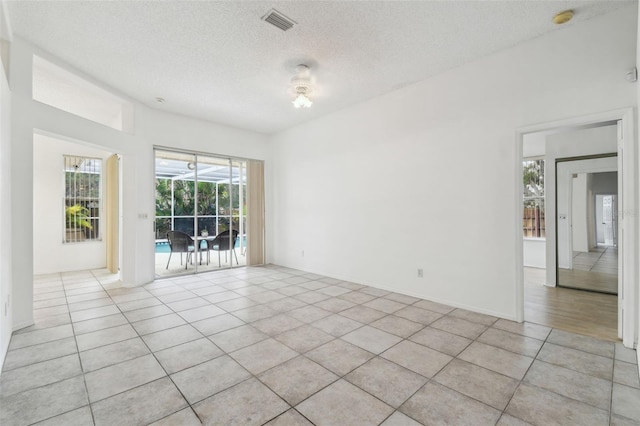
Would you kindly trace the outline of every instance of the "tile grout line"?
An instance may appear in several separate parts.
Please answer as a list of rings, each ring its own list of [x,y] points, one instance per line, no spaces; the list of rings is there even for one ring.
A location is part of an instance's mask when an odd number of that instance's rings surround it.
[[[166,377],[170,380],[173,385],[177,390],[189,408],[193,411],[197,418],[200,422],[202,424],[200,417],[194,409],[189,401],[174,381],[172,377],[168,373],[165,368],[162,364],[157,358],[154,351],[149,347],[146,341],[145,341],[137,330],[115,301],[112,299],[110,294],[105,290],[117,308],[123,316],[127,321],[128,325],[132,328],[140,340],[145,346],[156,362],[162,369]],[[153,382],[164,379],[161,376],[160,378],[141,384],[130,389],[127,389],[117,393],[104,398],[101,401],[146,385]],[[173,413],[168,414],[167,417],[176,413],[184,409],[185,408],[181,408]],[[195,330],[202,335],[202,333],[194,327]],[[167,305],[161,301],[165,307]],[[161,420],[162,419],[158,419],[153,422]],[[144,291],[148,291],[145,288]],[[149,355],[146,354],[142,356]]]
[[[520,418],[516,416],[506,412],[511,402],[523,383],[525,378],[534,362],[536,361],[538,356],[548,339],[550,335],[553,330],[551,327],[545,338],[542,342],[543,342],[532,361],[527,370],[519,381],[517,386],[513,393],[509,399],[506,404],[501,417],[505,414],[519,419]],[[521,420],[527,422],[523,419],[520,419]]]
[[[362,364],[355,367],[351,370],[345,374],[341,376],[330,384],[327,385],[323,388],[317,391],[313,394],[308,396],[307,398],[309,398],[319,392],[323,389],[341,379],[343,379],[349,383],[350,383],[348,380],[344,379],[346,376],[356,369],[369,362],[377,357],[381,357],[381,354],[386,351],[399,344],[406,340],[420,345],[419,343],[409,340],[411,337],[430,326],[434,322],[439,320],[439,319],[449,315],[450,313],[455,311],[455,309],[446,314],[444,314],[439,318],[433,321],[429,324],[419,323],[423,326],[418,330],[406,337],[394,335],[396,334],[392,333],[391,332],[390,334],[401,338],[401,340],[395,344],[381,352],[380,354],[374,354],[373,358],[370,359],[366,361]],[[371,321],[364,323],[359,327],[345,334],[345,335],[362,328],[366,325],[375,328],[376,330],[380,330],[386,333],[389,333],[385,330],[379,329],[371,324],[376,321],[394,315],[395,311],[390,313],[384,312],[385,314],[384,316],[377,319],[378,320]],[[497,319],[490,325],[486,326],[486,327],[485,331],[484,331],[469,343],[469,345],[474,342],[478,340],[486,331],[492,328],[506,332],[514,335],[518,335],[518,333],[511,332],[510,330],[502,330],[496,327],[494,327],[496,323],[498,320]],[[276,337],[281,335],[287,332],[292,331],[301,327],[306,326],[304,325],[312,326],[311,323],[307,323],[303,321],[301,325],[298,326],[291,329],[280,332],[277,334],[273,334],[265,333],[267,336],[266,340],[267,339],[271,338],[277,341]],[[539,354],[542,349],[543,346],[547,341],[551,332],[551,330],[543,342],[543,345],[541,345],[533,359],[532,363],[529,366],[522,379],[519,380],[518,386],[519,388],[520,384],[524,381],[524,378],[530,369],[533,364],[534,361],[537,360]],[[417,392],[425,386],[430,382],[434,380],[432,379],[447,366],[454,359],[458,359],[458,358],[457,354],[456,356],[452,357],[453,358],[439,370],[434,374],[432,378],[427,378],[427,382],[416,391]],[[289,312],[291,312],[291,310],[285,311],[281,311],[277,310],[275,314],[269,317],[266,317],[265,319],[274,317],[275,316],[284,314],[290,317]],[[120,312],[125,318],[128,324],[133,327],[133,324],[120,308],[117,303],[114,302],[114,303]],[[208,303],[221,309],[227,314],[228,314],[236,318],[232,311],[227,311],[217,306],[217,303],[214,303],[207,300]],[[183,312],[181,311],[177,311],[174,309],[170,307],[164,302],[160,300],[161,303],[168,308],[173,312],[182,318],[179,312]],[[283,298],[296,298],[293,296],[291,296],[278,292],[279,288],[275,288],[277,289],[269,289],[266,291],[274,291],[283,295]],[[349,318],[342,315],[340,314],[349,308],[336,312],[330,311],[330,315],[339,315],[345,318]],[[369,303],[368,302],[357,303],[346,300],[352,303],[355,303],[353,307],[358,306],[365,306],[365,303]],[[380,399],[376,397],[365,390],[356,385],[353,386],[355,386],[359,389],[368,394],[379,400]],[[257,321],[260,321],[260,319],[248,323],[240,318],[241,321],[246,325],[250,325],[254,327],[252,324]],[[265,305],[281,299],[276,299],[276,300],[260,303],[255,306]],[[406,306],[411,306],[419,301],[415,301],[410,303],[399,302]],[[300,353],[294,349],[292,348],[298,355],[296,356],[302,356],[308,359],[305,354],[307,353]],[[250,372],[249,371],[250,377],[250,378],[254,378],[262,383],[258,377]],[[146,344],[142,338],[142,336],[134,327],[134,330],[139,338]],[[205,336],[204,333],[200,332],[200,330],[196,329],[201,335],[209,341],[210,341],[209,336]],[[373,299],[371,301],[380,299],[385,298],[386,295],[382,296],[377,296]],[[305,305],[306,306],[315,306],[315,302],[314,304],[309,303],[301,300]],[[332,335],[332,340],[330,341],[338,340],[338,339],[342,340],[341,337],[343,336],[337,337]],[[490,346],[505,350],[511,352],[513,352],[512,351],[508,349],[502,348],[489,344]],[[164,368],[159,362],[156,357],[156,361],[160,364],[164,371],[166,375],[170,377],[170,376]],[[72,320],[71,327],[72,325],[72,330],[74,334],[74,340],[76,336],[75,332],[75,328],[73,326],[73,322]],[[511,398],[513,398],[513,394],[510,399],[502,413],[503,415],[505,412],[506,408],[511,401]],[[450,316],[453,318],[457,318],[457,319],[469,322],[469,321],[463,318],[458,318],[454,316]],[[282,287],[283,288],[295,286],[301,285],[299,284],[293,284],[288,286]],[[314,290],[307,289],[305,293],[307,292],[320,290],[321,288]],[[561,344],[560,346],[566,347],[570,349],[579,350],[568,346],[565,346]],[[331,298],[340,298],[341,294],[337,296],[328,296]],[[349,289],[350,291],[343,294],[348,294],[349,292],[358,291],[359,289],[357,290]],[[204,298],[194,293],[194,298],[198,297],[199,298]],[[394,410],[390,415],[391,417],[395,411],[399,411],[400,410],[394,408]],[[187,324],[191,325],[193,328],[193,323],[187,320]],[[271,368],[277,368],[277,367],[282,365],[284,363],[281,363]],[[252,284],[255,286],[260,286],[266,282],[264,282],[260,284]],[[240,298],[241,297],[247,297],[246,295],[240,294],[238,293]],[[229,356],[229,355],[230,354],[223,350],[222,352],[226,355]],[[582,351],[592,355],[597,355],[599,354],[594,354],[590,352]],[[230,387],[233,387],[239,384],[245,382],[243,381],[240,382]],[[183,285],[178,285],[178,286],[183,288],[183,290],[190,291],[181,286]],[[530,337],[522,335],[520,335],[521,337],[526,338],[530,338]],[[151,351],[149,352],[154,355],[154,359],[155,357],[155,352]],[[187,400],[187,403],[195,413],[192,407]],[[273,392],[274,391],[265,384],[265,386]],[[273,280],[272,281],[268,281],[265,283],[273,282],[279,280]],[[414,394],[405,400],[405,402],[411,398],[415,393]],[[458,355],[464,351],[466,349],[462,349],[459,353]],[[227,291],[232,291],[232,293],[234,289],[227,289]],[[207,318],[212,318],[214,317],[210,317],[201,319],[202,320],[209,319]],[[197,306],[196,308],[191,308],[185,310],[197,309]],[[519,355],[523,355],[522,354],[515,352],[512,353],[514,353]],[[153,296],[157,298],[157,296],[156,296],[151,293],[149,293]],[[98,280],[99,283],[102,287],[102,283]],[[148,319],[157,318],[159,317],[152,317]],[[77,344],[77,340],[76,343],[76,349],[78,349]],[[316,364],[317,364],[314,360],[310,360]],[[609,410],[610,416],[611,418],[611,410]],[[331,285],[340,285],[338,284],[328,284]],[[315,348],[313,348],[306,352],[308,352],[314,349]],[[97,278],[94,273],[94,278],[98,279]],[[447,332],[449,331],[443,330],[440,331]],[[186,402],[186,399],[183,394],[183,398],[184,398]],[[391,299],[384,299],[386,300],[390,300],[394,301]],[[235,350],[239,350],[243,348],[239,348]],[[79,349],[77,353],[79,357]],[[211,336],[218,333],[213,333],[215,334],[209,335]],[[316,347],[322,346],[322,344],[317,346]],[[208,398],[214,395],[211,395],[206,398]],[[214,283],[212,283],[212,285],[217,285]],[[289,347],[288,345],[284,344],[285,346]],[[252,345],[248,345],[244,347],[247,347]],[[176,386],[174,382],[174,387],[175,385],[177,389],[177,384]],[[486,406],[488,404],[482,403]],[[275,391],[274,393],[279,396]],[[185,300],[189,300],[190,298],[188,299],[183,299]],[[68,305],[68,299],[67,301],[67,307]],[[223,303],[224,301],[222,302],[217,302],[219,303]],[[316,303],[320,303],[320,301],[316,302]],[[173,347],[178,346],[176,345],[174,346],[170,346]],[[435,350],[432,348],[428,348],[433,350]],[[265,372],[270,370],[269,368],[269,370],[265,370]],[[86,387],[86,381],[85,383],[85,389]],[[449,389],[447,386],[441,385],[448,388]],[[455,392],[459,392],[452,389]],[[295,406],[294,408],[290,408],[295,410]],[[206,306],[211,306],[209,305],[203,305]],[[244,381],[249,380],[248,378]],[[176,303],[180,301],[179,299]],[[224,331],[220,331],[222,332],[226,331],[225,329]],[[148,346],[146,347],[150,350]],[[405,368],[405,367],[400,366],[400,367]],[[480,366],[479,366],[481,368],[485,368]],[[108,296],[111,298],[111,295]],[[171,303],[175,303],[173,302],[168,302]],[[121,303],[125,303],[127,302],[123,302]],[[93,308],[89,308],[87,309],[91,309]],[[139,309],[143,309],[145,308],[141,308]],[[426,308],[422,308],[420,309],[424,309]],[[234,328],[236,327],[232,327],[232,329]],[[162,331],[164,330],[160,330],[158,331]],[[449,356],[451,355],[445,354]],[[614,357],[614,361],[615,363],[615,359]],[[260,374],[264,373],[264,372],[260,373]],[[498,373],[496,374],[500,374],[502,373]],[[393,364],[393,361],[389,361],[392,362]],[[324,368],[323,366],[320,367]],[[436,383],[438,382],[433,381]],[[246,286],[249,287],[251,286]],[[342,287],[345,288],[347,287]],[[367,294],[369,293],[364,293]],[[296,299],[299,300],[301,299]],[[346,299],[341,299],[344,300]],[[400,308],[403,309],[405,308]],[[69,314],[70,316],[70,311]],[[400,317],[403,318],[405,317]],[[536,338],[531,338],[534,339]],[[180,343],[183,344],[185,343]],[[424,346],[427,347],[429,346]],[[296,357],[292,358],[293,359]],[[186,367],[189,368],[191,367]],[[413,370],[408,370],[411,371]],[[473,399],[475,398],[470,398]],[[93,417],[93,412],[92,415]]]
[[[411,395],[407,398],[405,400],[403,403],[410,399],[414,395],[427,385],[428,383],[432,381],[433,377],[432,378],[426,377],[421,374],[407,368],[394,362],[394,361],[381,357],[381,354],[394,347],[406,340],[408,340],[408,337],[405,338],[401,336],[396,336],[401,338],[401,340],[395,344],[384,350],[378,354],[373,353],[367,350],[356,345],[353,345],[368,352],[374,356],[360,364],[355,366],[350,370],[341,376],[337,376],[338,378],[330,383],[317,390],[296,404],[297,406],[312,397],[320,392],[324,389],[341,380],[343,380],[348,383],[383,403],[384,404],[392,408],[393,410],[380,424],[385,421],[397,411],[399,411],[399,407],[395,408],[375,395],[374,395],[367,390],[362,388],[359,386],[354,384],[347,379],[346,380],[346,376],[350,374],[359,368],[377,358],[381,358],[391,363],[396,365],[401,368],[406,369],[411,372],[426,379],[425,384],[421,386]],[[336,373],[330,370],[318,363],[314,360],[306,356],[305,354],[315,349],[311,349],[304,353],[298,355],[304,357],[308,360],[319,366],[324,369],[330,372],[334,374]],[[353,344],[342,339],[341,336],[335,337],[337,336],[331,336],[335,338],[330,341],[325,343],[325,344],[335,340],[340,340],[346,343]],[[365,323],[364,322],[362,326],[350,331],[350,332],[344,334],[343,336],[350,333],[360,329],[367,325],[371,326],[369,321],[369,324]],[[446,367],[456,357],[451,357],[453,358],[446,363],[440,370],[434,374],[434,376],[440,371]],[[282,365],[282,363],[264,371],[266,372],[274,369]],[[334,313],[334,315],[341,315],[339,313],[352,308],[348,308],[341,311]],[[422,330],[429,325],[424,325],[421,329],[412,334],[411,336]],[[385,313],[386,315],[378,319],[384,318],[393,314],[394,313]],[[364,302],[359,304],[355,304],[354,306],[361,306],[369,302]],[[375,300],[385,297],[381,296],[371,300]],[[409,304],[405,304],[408,306],[412,306],[415,302]],[[266,386],[269,387],[266,383],[262,383]],[[343,317],[346,318],[351,319],[353,318]],[[323,344],[317,346],[319,347],[323,345]],[[284,332],[278,335],[285,333]],[[400,412],[403,414],[405,413]],[[374,308],[369,308],[372,309]],[[403,309],[405,308],[400,308]],[[434,320],[435,321],[438,319]],[[358,320],[353,320],[356,321]],[[380,330],[383,331],[385,330]],[[393,333],[388,333],[391,334]],[[431,349],[433,348],[428,348]],[[444,354],[447,355],[449,354]],[[291,407],[294,408],[296,407]]]
[[[359,365],[351,370],[345,374],[341,376],[337,376],[337,379],[334,380],[297,403],[294,407],[289,402],[285,400],[275,391],[267,384],[262,381],[258,376],[247,370],[251,376],[248,378],[230,387],[229,389],[247,381],[252,378],[256,380],[266,387],[275,395],[286,403],[289,407],[285,412],[290,410],[293,409],[313,424],[315,424],[295,408],[295,407],[327,387],[340,380],[343,379],[348,383],[351,383],[347,380],[343,378],[352,371],[361,366]],[[283,334],[305,326],[306,325],[312,326],[311,324],[305,323],[301,321],[302,323],[301,325],[292,329],[286,330],[277,334],[271,335],[267,333],[263,333],[267,336],[263,341],[268,339],[272,339],[282,344],[292,350],[297,354],[296,356],[279,364],[272,367],[258,374],[263,374],[269,371],[279,367],[285,363],[299,357],[303,357],[318,366],[334,374],[336,373],[329,371],[323,366],[305,356],[305,353],[301,353],[274,338]],[[273,318],[275,316],[283,314],[286,315],[286,312],[278,312],[273,316],[255,320],[249,323],[248,323],[240,318],[238,318],[246,324],[255,328],[252,324],[263,319]],[[241,350],[252,345],[251,343],[249,345],[238,348],[233,351],[234,352]],[[380,399],[359,387],[358,388],[370,395],[379,400]],[[223,350],[223,352],[237,363],[233,357],[227,352]],[[284,412],[277,415],[272,419],[269,419],[266,423],[278,417],[284,413]],[[223,392],[228,389],[218,392],[203,399],[203,400],[215,395],[221,392]],[[307,306],[315,306],[314,304],[310,304],[306,302],[302,301]],[[352,332],[365,326],[367,324],[362,324],[362,326],[357,328],[357,329],[352,330]],[[334,338],[330,342],[335,340],[340,339],[340,337],[332,336]],[[271,302],[267,302],[260,304],[255,306],[264,305]],[[341,311],[334,313],[331,314],[339,315]],[[295,286],[300,284],[293,284],[287,287]],[[227,313],[233,315],[233,313],[227,311]],[[286,298],[291,296],[284,295]],[[313,348],[306,352],[308,352],[314,349]],[[259,286],[262,284],[254,284]],[[322,346],[322,344],[317,346],[317,347]],[[374,353],[374,355],[373,360],[376,356]],[[365,363],[370,361],[368,359]],[[308,291],[314,291],[313,289]],[[328,341],[324,344],[329,343]],[[259,328],[258,330],[262,332]],[[277,292],[277,288],[275,291]],[[260,343],[258,342],[254,344]]]
[[[30,388],[9,396],[17,395],[21,393],[41,388],[59,383],[76,377],[83,376],[83,381],[87,395],[87,404],[88,402],[88,393],[84,379],[84,375],[82,371],[82,367],[78,349],[74,333],[74,342],[76,346],[76,350],[75,354],[77,355],[80,368],[80,373],[76,375],[72,376],[50,383]],[[44,421],[58,416],[63,415],[81,408],[85,406],[81,406],[72,409],[43,419],[40,419],[33,423],[32,424]],[[33,363],[7,371],[11,371],[20,368],[26,367],[44,362],[50,361],[55,359],[59,359],[64,357],[74,355],[72,354],[67,354],[46,360]],[[66,299],[66,292],[64,288],[64,283],[62,278],[62,274],[60,274],[60,278],[62,283],[63,290],[61,291],[65,292],[65,301]],[[92,421],[95,425],[95,423],[91,409],[90,410]],[[66,338],[53,340],[53,341],[62,340],[68,338],[67,336]],[[70,320],[71,320],[69,311],[67,312]],[[73,328],[70,321],[69,325],[72,327],[72,331],[73,333]],[[45,343],[49,343],[52,341],[44,342]],[[35,346],[34,344],[29,346]]]
[[[475,364],[460,359],[457,357],[461,354],[479,338],[484,332],[483,332],[474,339],[468,339],[472,341],[455,356],[448,355],[453,359],[450,360],[430,378],[428,378],[428,382],[415,392],[411,397],[407,398],[403,404],[405,403],[417,393],[431,382],[448,389],[480,403],[495,410],[500,412],[497,422],[502,416],[505,410],[499,410],[485,402],[479,400],[471,396],[465,394],[446,385],[442,384],[435,380],[435,377],[441,372],[450,364],[455,360],[459,360],[481,368],[486,369],[502,376],[510,378],[510,377],[503,374]],[[496,319],[485,331],[492,327],[498,320]],[[448,313],[443,315],[443,317],[448,315],[456,310],[453,310]],[[413,419],[414,418],[405,413],[401,413],[408,416]]]
[[[516,391],[511,397],[505,409],[505,413],[506,413],[506,409],[515,395],[515,394],[522,384],[540,389],[546,392],[549,392],[561,397],[569,399],[578,403],[587,405],[598,410],[606,411],[610,422],[611,421],[612,411],[611,412],[612,394],[609,399],[609,410],[605,410],[601,408],[584,401],[579,400],[565,395],[560,394],[554,391],[535,384],[526,382],[525,378],[535,361],[537,361],[554,366],[554,367],[563,368],[577,373],[586,375],[590,377],[600,379],[611,383],[611,388],[613,391],[613,377],[611,381],[586,373],[581,372],[570,368],[547,362],[538,358],[538,357],[545,343],[555,344],[548,341],[548,339],[555,328],[551,328],[541,347],[524,375],[522,379],[520,379]],[[601,356],[593,353],[585,352],[586,354]],[[567,347],[571,350],[575,348]],[[509,415],[516,417],[516,416],[507,413]],[[559,345],[559,346],[566,347],[566,346]]]
[[[99,346],[95,348],[87,349],[90,350],[91,350],[106,346],[110,345],[111,344],[120,343],[118,342],[114,342],[106,345]],[[111,298],[111,299],[116,306],[117,306],[117,302],[113,301],[114,300],[110,297],[112,296],[108,294],[108,290],[105,289],[109,298]],[[369,324],[365,324],[363,323],[361,327],[358,327],[358,328],[351,331],[350,332],[356,331],[357,330]],[[125,313],[121,311],[121,314],[123,314],[129,323],[130,325],[134,325],[128,319],[124,314]],[[360,366],[356,366],[358,367],[354,367],[354,369],[345,374],[342,378],[354,370]],[[269,338],[273,338],[278,335],[276,335],[272,336],[267,334],[267,339]],[[246,346],[241,347],[243,348],[239,348],[235,350],[233,351],[236,351],[242,349],[245,347],[251,346],[252,345],[248,345]],[[110,365],[109,365],[93,371],[97,371],[103,368],[106,368],[112,366]],[[134,329],[140,338],[143,336],[139,334],[135,328]],[[340,339],[340,337],[332,336],[335,338],[332,340]],[[339,315],[341,311],[334,313],[334,315]],[[364,302],[360,304],[355,304],[357,305],[361,305],[369,302]],[[229,355],[230,354],[225,351],[222,351],[227,355]],[[251,325],[251,323],[245,323],[245,325]],[[179,315],[180,314],[176,311],[175,311],[173,312]],[[386,314],[385,317],[391,315],[393,314]],[[168,349],[172,347],[179,346],[177,345],[164,349]],[[159,316],[157,317],[153,317],[148,319],[158,318]],[[277,334],[279,335],[285,333],[286,331],[284,332]],[[149,349],[151,354],[155,353]],[[167,329],[176,328],[178,327],[171,327]],[[112,365],[116,365],[121,363],[114,363],[116,364],[112,364]],[[381,298],[385,297],[383,296],[379,297],[378,298],[378,299]],[[314,305],[308,304],[306,305],[311,306],[313,306]],[[302,327],[305,324],[302,325],[296,328]],[[374,358],[378,356],[380,355],[374,355]],[[156,332],[164,331],[165,330],[160,330]],[[207,336],[203,336],[209,340]],[[264,304],[269,303],[271,302],[265,302],[267,303],[262,303]],[[126,339],[123,341],[129,340],[131,339]],[[315,361],[311,360],[311,361],[315,363]],[[198,365],[203,364],[201,363],[199,364],[195,364]],[[278,366],[275,366],[271,368],[274,368]],[[255,322],[260,320],[255,320],[257,321],[252,321]],[[304,354],[299,354],[299,356],[302,355]],[[140,357],[135,357],[137,358],[132,358],[135,359]],[[125,302],[127,301],[123,302],[121,303],[127,303]],[[226,312],[230,314],[232,313],[228,312]],[[74,338],[75,336],[75,331],[74,333]],[[372,299],[372,300],[376,300],[377,299]],[[287,330],[287,331],[291,331],[292,330]],[[150,334],[154,334],[152,333],[147,333]],[[295,351],[295,349],[291,348],[292,349]],[[142,308],[140,309],[144,309],[146,308]],[[127,361],[123,361],[121,362],[125,362]],[[249,374],[253,374],[251,373],[249,372]],[[239,320],[243,321],[242,319]],[[426,325],[425,327],[422,328],[426,328]],[[367,360],[365,363],[368,362]],[[257,378],[255,375],[254,378],[255,376],[257,380]],[[165,303],[163,302],[162,302],[163,304]],[[407,305],[410,306],[410,305],[411,304]],[[118,309],[120,309],[119,306]],[[309,290],[312,291],[314,290]],[[168,305],[167,307],[169,308]],[[346,308],[349,309],[351,308]],[[271,317],[266,317],[269,318]],[[143,321],[145,320],[140,320]],[[400,337],[402,336],[397,336]],[[189,342],[184,342],[187,343]],[[206,362],[208,361],[203,361]],[[292,284],[291,286],[293,286]],[[196,295],[195,297],[197,297]],[[287,297],[286,295],[285,297]],[[305,303],[304,301],[303,303]],[[413,303],[415,303],[414,301]],[[213,305],[215,305],[214,303]],[[91,309],[90,307],[89,309]],[[100,318],[99,316],[98,318]],[[383,316],[382,318],[384,318]],[[85,321],[87,321],[86,319]],[[189,324],[191,324],[190,322]],[[310,325],[309,323],[308,325]],[[403,340],[405,340],[404,338]],[[400,343],[399,341],[398,343]],[[182,344],[184,344],[183,342]],[[321,346],[320,344],[319,346]],[[390,349],[389,347],[388,349]],[[392,360],[391,362],[393,362]],[[165,305],[166,307],[166,304]],[[79,351],[78,352],[79,354]],[[166,374],[166,371],[165,372]]]
[[[254,378],[259,381],[259,379],[254,374],[249,371],[243,366],[241,364],[237,364],[242,368],[249,374],[249,377],[241,381],[226,389],[220,390],[220,391],[206,397],[194,403],[196,404],[206,399],[210,398],[210,397],[218,394],[219,393],[236,386],[249,380],[252,378]],[[223,350],[222,349],[223,354],[213,358],[211,359],[215,359],[225,355],[229,357],[236,363],[238,362],[232,357],[231,357],[229,353]],[[192,404],[182,395],[185,400],[192,410],[196,415],[199,419],[199,417],[193,408]],[[199,363],[189,367],[187,367],[184,369],[179,371],[183,371],[192,367],[203,364],[212,360],[207,360],[200,363]],[[166,305],[166,303],[165,302],[161,302],[170,309],[174,311],[178,316],[179,314],[179,312]],[[204,336],[204,334],[198,330],[196,329],[203,337],[209,341],[212,341],[207,337],[209,336]],[[218,307],[218,308],[223,310],[225,313],[225,314],[229,314],[233,316],[233,314],[230,312]],[[212,306],[217,306],[216,304],[207,300],[208,303]],[[235,350],[240,350],[246,347],[251,346],[251,344],[237,349]],[[239,318],[238,318],[240,321],[245,322],[245,325],[250,325],[250,324]],[[272,392],[280,398],[282,399],[277,393],[270,389]],[[182,394],[178,387],[173,380],[172,381],[176,387],[180,392]],[[214,346],[218,347],[215,343],[211,342]],[[242,295],[238,294],[240,298],[241,297],[245,297]],[[199,296],[194,294],[195,297],[202,297],[200,296]],[[180,284],[176,284],[179,286],[183,288]],[[189,325],[193,324],[190,322],[188,322]],[[218,316],[219,315],[214,315],[213,317]],[[233,327],[230,329],[236,328],[238,327]],[[155,354],[152,350],[151,354],[152,352],[155,356]],[[204,320],[208,318],[206,318],[201,319]],[[220,332],[223,332],[227,330],[224,330]],[[223,300],[222,302],[218,302],[220,303],[224,302]],[[175,347],[179,345],[175,345],[174,347]],[[198,309],[196,308],[191,308],[194,309]],[[227,291],[231,291],[233,290],[229,290]],[[204,305],[202,306],[206,306],[208,305]],[[170,348],[166,348],[164,349],[168,349]],[[171,376],[167,374],[169,377]],[[236,319],[237,317],[234,316]],[[223,314],[219,314],[222,315],[224,315]],[[212,317],[208,317],[211,318],[213,318]],[[287,405],[289,405],[288,402]],[[184,299],[187,300],[189,299]],[[218,333],[213,333],[216,334]],[[162,366],[160,363],[159,364]],[[165,372],[166,374],[166,369]]]
[[[149,351],[149,353],[131,359],[137,359],[150,354],[154,356],[154,358],[158,363],[165,373],[165,374],[176,388],[187,405],[196,416],[201,423],[202,422],[197,414],[182,392],[169,375],[166,370],[158,360],[153,351],[148,347],[146,343],[142,337],[133,326],[132,324],[117,304],[111,297],[106,289],[105,290],[109,297],[117,308],[119,309],[120,313],[127,321],[127,322],[137,334],[137,338],[146,346]],[[94,402],[99,402],[105,400],[114,396],[119,395],[132,390],[163,379],[163,377],[159,378],[122,391],[104,398],[100,400]],[[176,413],[185,409],[186,407],[180,409],[175,412],[171,413],[166,416],[154,421],[159,421]],[[106,366],[94,371],[95,371],[125,362],[130,361],[129,359],[124,361]],[[100,347],[109,346],[107,345],[99,346]],[[124,340],[132,340],[133,338],[129,339]],[[151,318],[157,318],[156,316]],[[118,341],[113,343],[119,343]],[[145,309],[144,307],[140,309]],[[91,349],[96,349],[95,347]],[[92,404],[90,401],[90,405]],[[161,301],[164,304],[165,303]]]
[[[78,358],[80,369],[80,375],[81,373],[86,395],[87,401],[93,424],[95,426],[95,418],[91,404],[90,398],[83,367],[82,363],[82,359],[80,356],[80,351],[77,340],[75,330],[73,326],[73,319],[69,310],[69,315],[71,322],[70,324],[72,331],[77,352],[76,353]],[[65,299],[67,302],[67,309],[68,307],[68,302],[66,293],[66,289],[64,285],[64,280],[61,273],[61,278],[63,282],[63,290],[65,294]]]
[[[213,394],[209,395],[202,399],[195,402],[194,401],[194,405],[199,403],[220,393],[237,386],[252,379],[258,380],[257,381],[262,384],[269,389],[272,393],[285,402],[285,403],[289,408],[285,412],[291,409],[295,409],[290,404],[281,397],[278,393],[274,391],[267,385],[261,381],[258,377],[248,370],[234,359],[230,354],[230,353],[219,347],[213,342],[209,338],[209,336],[204,336],[204,333],[203,333],[196,329],[200,333],[209,341],[221,350],[223,354],[213,358],[212,359],[218,358],[222,356],[226,356],[230,358],[233,362],[237,364],[244,370],[249,374],[249,377],[225,389],[223,389]],[[202,424],[202,420],[196,411],[193,406],[186,398],[182,393],[182,392],[172,379],[172,383],[176,386],[187,403],[198,419]],[[216,303],[211,302],[208,300],[204,299],[213,306],[217,307],[218,309],[222,309],[225,313],[230,315],[238,319],[244,323],[244,325],[251,325],[248,323],[242,319],[237,317],[231,312],[227,311],[222,308],[218,307]],[[205,363],[212,360],[207,360],[202,362],[186,368],[179,371],[184,371],[188,369]],[[249,344],[249,345],[241,347],[242,348],[238,348],[233,352],[243,349],[252,345],[253,344]],[[273,337],[265,333],[268,337],[265,339],[263,341]],[[230,330],[230,329],[220,331],[220,333]],[[283,414],[284,412],[274,417],[275,418]],[[242,295],[241,295],[239,293],[239,297],[247,297]],[[231,329],[237,328],[242,326],[232,327]],[[174,309],[168,306],[166,306],[172,310]],[[179,313],[174,310],[175,313],[179,315]],[[212,318],[219,315],[215,315],[212,317],[208,317]],[[193,323],[189,322],[187,323],[191,325]],[[300,356],[301,354],[294,350]],[[183,287],[179,284],[176,284],[181,287]],[[210,336],[217,334],[219,333],[215,333]],[[202,297],[197,295],[196,295],[196,297]],[[208,318],[205,318],[201,320],[208,319]],[[272,420],[271,418],[267,422]],[[231,289],[227,291],[232,291]],[[223,301],[218,303],[223,303]],[[278,367],[275,366],[271,368]],[[259,306],[259,304],[255,306]],[[255,321],[259,321],[259,319]],[[203,305],[206,306],[208,305]],[[222,315],[224,314],[219,314]],[[266,317],[269,318],[271,317]],[[293,359],[296,357],[292,358]],[[267,371],[269,370],[264,370]]]

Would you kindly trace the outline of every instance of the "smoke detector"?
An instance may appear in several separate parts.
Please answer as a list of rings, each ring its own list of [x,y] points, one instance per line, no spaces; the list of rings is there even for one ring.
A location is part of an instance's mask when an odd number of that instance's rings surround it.
[[[572,19],[574,15],[574,11],[572,10],[566,10],[556,14],[553,18],[553,22],[558,25],[564,24],[568,22]]]

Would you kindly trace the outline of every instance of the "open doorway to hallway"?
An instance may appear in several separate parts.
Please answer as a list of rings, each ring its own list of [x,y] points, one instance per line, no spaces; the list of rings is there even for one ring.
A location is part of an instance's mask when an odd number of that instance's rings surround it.
[[[617,196],[617,174],[614,189],[600,190],[596,184],[612,178],[608,173],[616,173],[619,130],[617,120],[609,120],[568,127],[564,126],[527,133],[522,136],[523,192],[522,221],[524,320],[613,341],[620,339],[620,302],[616,295],[621,284],[617,276],[618,264],[617,241],[606,247],[597,240],[598,228],[596,221],[603,218],[598,213],[596,196],[608,192]],[[609,213],[615,216],[615,206],[610,206]],[[611,223],[615,217],[609,217],[610,231],[614,232]],[[597,159],[598,155],[609,158]]]
[[[619,341],[617,334],[617,318],[618,300],[616,295],[606,294],[559,287],[552,287],[545,285],[546,269],[531,267],[524,267],[524,316],[526,321],[611,341]]]

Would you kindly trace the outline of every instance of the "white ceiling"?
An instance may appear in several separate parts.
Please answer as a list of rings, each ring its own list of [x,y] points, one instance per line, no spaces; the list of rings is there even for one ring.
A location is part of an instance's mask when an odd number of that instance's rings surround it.
[[[152,107],[263,133],[273,133],[416,82],[481,57],[555,30],[560,30],[627,5],[628,1],[364,1],[197,1],[5,1],[13,33],[35,44],[80,70]],[[309,64],[315,83],[312,108],[295,110],[287,87],[298,63]],[[299,23],[286,33],[259,19],[273,7]],[[576,11],[574,20],[560,28],[551,22],[554,14],[570,7]],[[155,103],[156,96],[166,98],[165,104]]]

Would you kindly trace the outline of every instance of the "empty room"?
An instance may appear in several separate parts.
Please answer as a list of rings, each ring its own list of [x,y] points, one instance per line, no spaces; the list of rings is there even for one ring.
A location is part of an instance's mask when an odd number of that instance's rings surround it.
[[[640,197],[638,133],[638,1],[34,1],[0,0],[0,300],[0,425],[617,425],[640,424],[640,379],[638,370]]]

